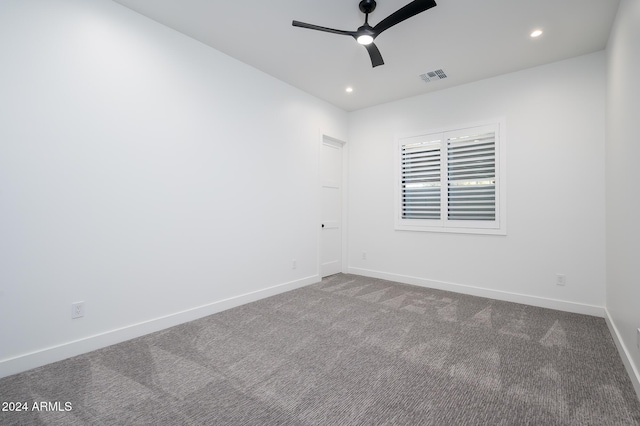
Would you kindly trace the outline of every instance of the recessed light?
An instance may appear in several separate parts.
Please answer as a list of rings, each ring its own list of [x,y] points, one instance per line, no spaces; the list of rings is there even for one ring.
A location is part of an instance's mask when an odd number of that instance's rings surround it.
[[[539,29],[538,29],[531,32],[530,37],[532,38],[536,38],[542,35],[543,33],[543,31]]]
[[[349,93],[353,92],[353,88],[352,87],[348,87],[345,89],[347,93]]]

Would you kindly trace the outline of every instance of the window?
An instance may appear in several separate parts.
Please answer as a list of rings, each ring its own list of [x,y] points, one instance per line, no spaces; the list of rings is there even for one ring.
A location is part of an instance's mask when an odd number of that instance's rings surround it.
[[[431,132],[420,135],[397,138],[397,186],[396,229],[401,230],[506,234],[504,189],[505,185],[501,162],[504,161],[504,119],[492,124],[463,126],[459,129]]]

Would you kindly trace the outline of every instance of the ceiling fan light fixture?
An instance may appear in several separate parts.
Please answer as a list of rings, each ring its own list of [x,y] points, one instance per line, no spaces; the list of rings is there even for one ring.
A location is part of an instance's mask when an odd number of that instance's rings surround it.
[[[362,45],[368,45],[372,43],[374,39],[371,35],[365,34],[364,34],[357,37],[357,42]]]

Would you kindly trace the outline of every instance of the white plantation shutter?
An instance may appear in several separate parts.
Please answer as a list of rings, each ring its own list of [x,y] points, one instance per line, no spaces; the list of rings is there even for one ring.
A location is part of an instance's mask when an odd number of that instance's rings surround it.
[[[406,219],[440,219],[441,203],[441,139],[429,141],[405,144],[401,146],[402,217]]]
[[[500,123],[491,125],[475,126],[448,131],[398,139],[397,147],[398,153],[399,206],[396,217],[396,228],[404,230],[435,230],[451,232],[467,232],[504,234],[507,230],[500,223]]]
[[[471,220],[494,221],[496,216],[496,165],[495,132],[488,132],[477,134],[473,132],[459,136],[451,136],[447,138],[447,160],[448,220]]]

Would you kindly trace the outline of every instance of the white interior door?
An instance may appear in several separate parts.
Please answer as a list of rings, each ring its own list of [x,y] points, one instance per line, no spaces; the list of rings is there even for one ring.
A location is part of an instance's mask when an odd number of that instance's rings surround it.
[[[321,225],[321,265],[320,269],[322,277],[342,272],[342,148],[342,144],[324,137],[321,152]]]

